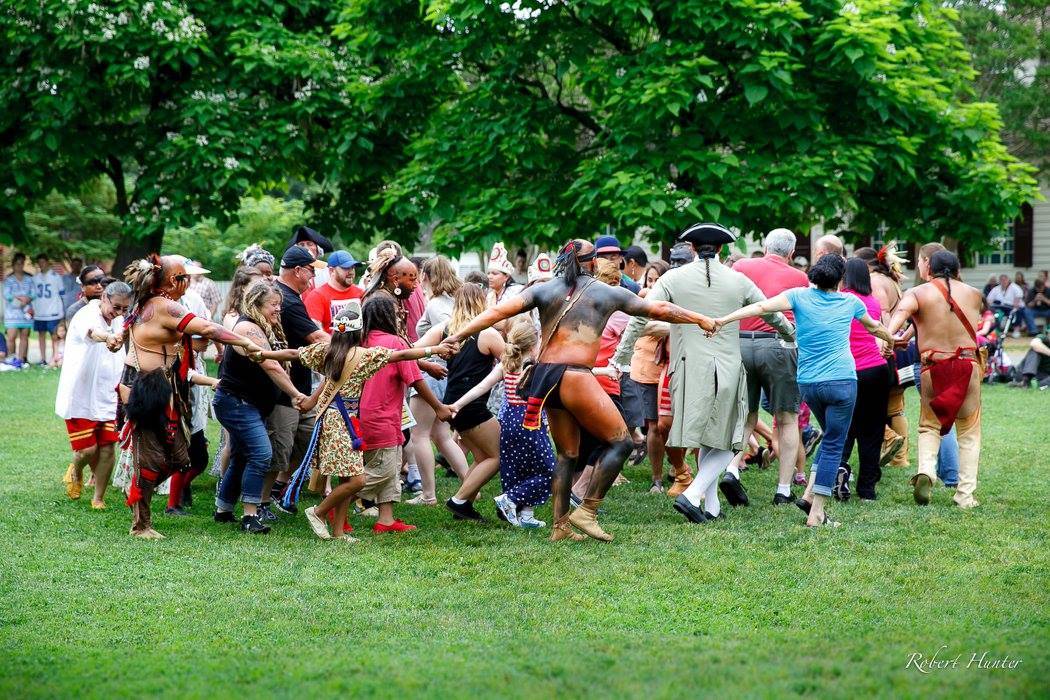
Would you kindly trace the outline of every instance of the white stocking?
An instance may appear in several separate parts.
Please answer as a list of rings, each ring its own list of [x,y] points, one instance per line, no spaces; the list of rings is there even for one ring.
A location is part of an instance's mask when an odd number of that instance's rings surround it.
[[[711,448],[704,446],[698,461],[698,472],[693,481],[683,494],[695,507],[699,507],[702,496],[708,499],[705,510],[717,516],[720,509],[717,493],[717,488],[719,477],[733,459],[734,453],[729,450]]]

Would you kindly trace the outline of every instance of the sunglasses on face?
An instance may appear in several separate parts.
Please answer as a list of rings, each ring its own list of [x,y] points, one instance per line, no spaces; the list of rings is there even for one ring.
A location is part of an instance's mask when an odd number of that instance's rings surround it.
[[[104,278],[105,277],[100,277],[102,276],[83,281],[83,286],[94,286],[96,285],[101,286]]]

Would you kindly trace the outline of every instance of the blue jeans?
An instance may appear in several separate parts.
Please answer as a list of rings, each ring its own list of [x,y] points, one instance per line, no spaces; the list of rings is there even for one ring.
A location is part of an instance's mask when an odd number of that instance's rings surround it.
[[[857,392],[857,380],[851,379],[799,385],[802,397],[821,426],[824,436],[813,462],[816,473],[812,489],[813,493],[831,497],[847,436],[850,428]]]
[[[217,418],[229,435],[231,457],[229,466],[220,484],[216,498],[217,510],[231,512],[238,498],[244,503],[258,505],[261,501],[264,477],[270,469],[272,450],[264,419],[255,406],[220,389],[215,392],[213,404]]]

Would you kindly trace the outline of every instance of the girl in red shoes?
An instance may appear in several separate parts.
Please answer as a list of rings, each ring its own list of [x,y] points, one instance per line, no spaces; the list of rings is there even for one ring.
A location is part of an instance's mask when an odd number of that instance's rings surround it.
[[[307,411],[319,405],[317,423],[301,469],[318,469],[322,475],[338,477],[341,481],[317,506],[305,510],[306,517],[315,534],[322,539],[356,540],[344,531],[348,508],[359,494],[379,502],[380,516],[374,528],[376,532],[400,532],[416,528],[393,518],[393,502],[397,500],[389,491],[398,487],[397,472],[400,468],[400,442],[394,450],[381,446],[372,448],[377,422],[383,423],[384,415],[381,410],[369,410],[376,402],[362,401],[362,393],[387,393],[388,384],[399,384],[402,377],[415,369],[415,360],[435,355],[447,357],[454,353],[454,346],[448,343],[426,348],[391,347],[391,343],[382,343],[378,335],[391,335],[383,322],[396,318],[392,300],[379,296],[367,300],[363,312],[356,302],[347,305],[332,322],[332,339],[330,343],[319,343],[293,351],[303,364],[323,374],[325,379],[312,396],[305,401],[301,410]],[[400,439],[400,408],[406,387],[402,383],[399,395],[377,397],[396,408],[396,434]],[[448,410],[433,396],[420,377],[416,389],[439,412]],[[333,525],[330,533],[324,519],[331,511]],[[362,347],[362,340],[367,340],[370,347]]]

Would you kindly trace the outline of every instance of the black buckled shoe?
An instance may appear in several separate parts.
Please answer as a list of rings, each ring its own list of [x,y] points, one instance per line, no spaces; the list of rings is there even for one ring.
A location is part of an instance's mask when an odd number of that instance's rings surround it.
[[[772,500],[772,504],[775,506],[794,503],[795,501],[794,497],[790,493],[786,495],[776,492]]]
[[[735,506],[745,506],[749,505],[749,500],[746,491],[736,476],[727,472],[720,481],[719,485],[719,489],[726,498],[730,505]]]
[[[693,505],[682,493],[675,500],[673,504],[674,509],[685,517],[688,521],[698,524],[702,524],[706,523],[708,519],[703,510],[698,507]]]
[[[445,502],[446,507],[452,514],[455,519],[481,521],[484,517],[476,510],[472,501],[467,501],[461,504],[457,504],[450,498]]]

